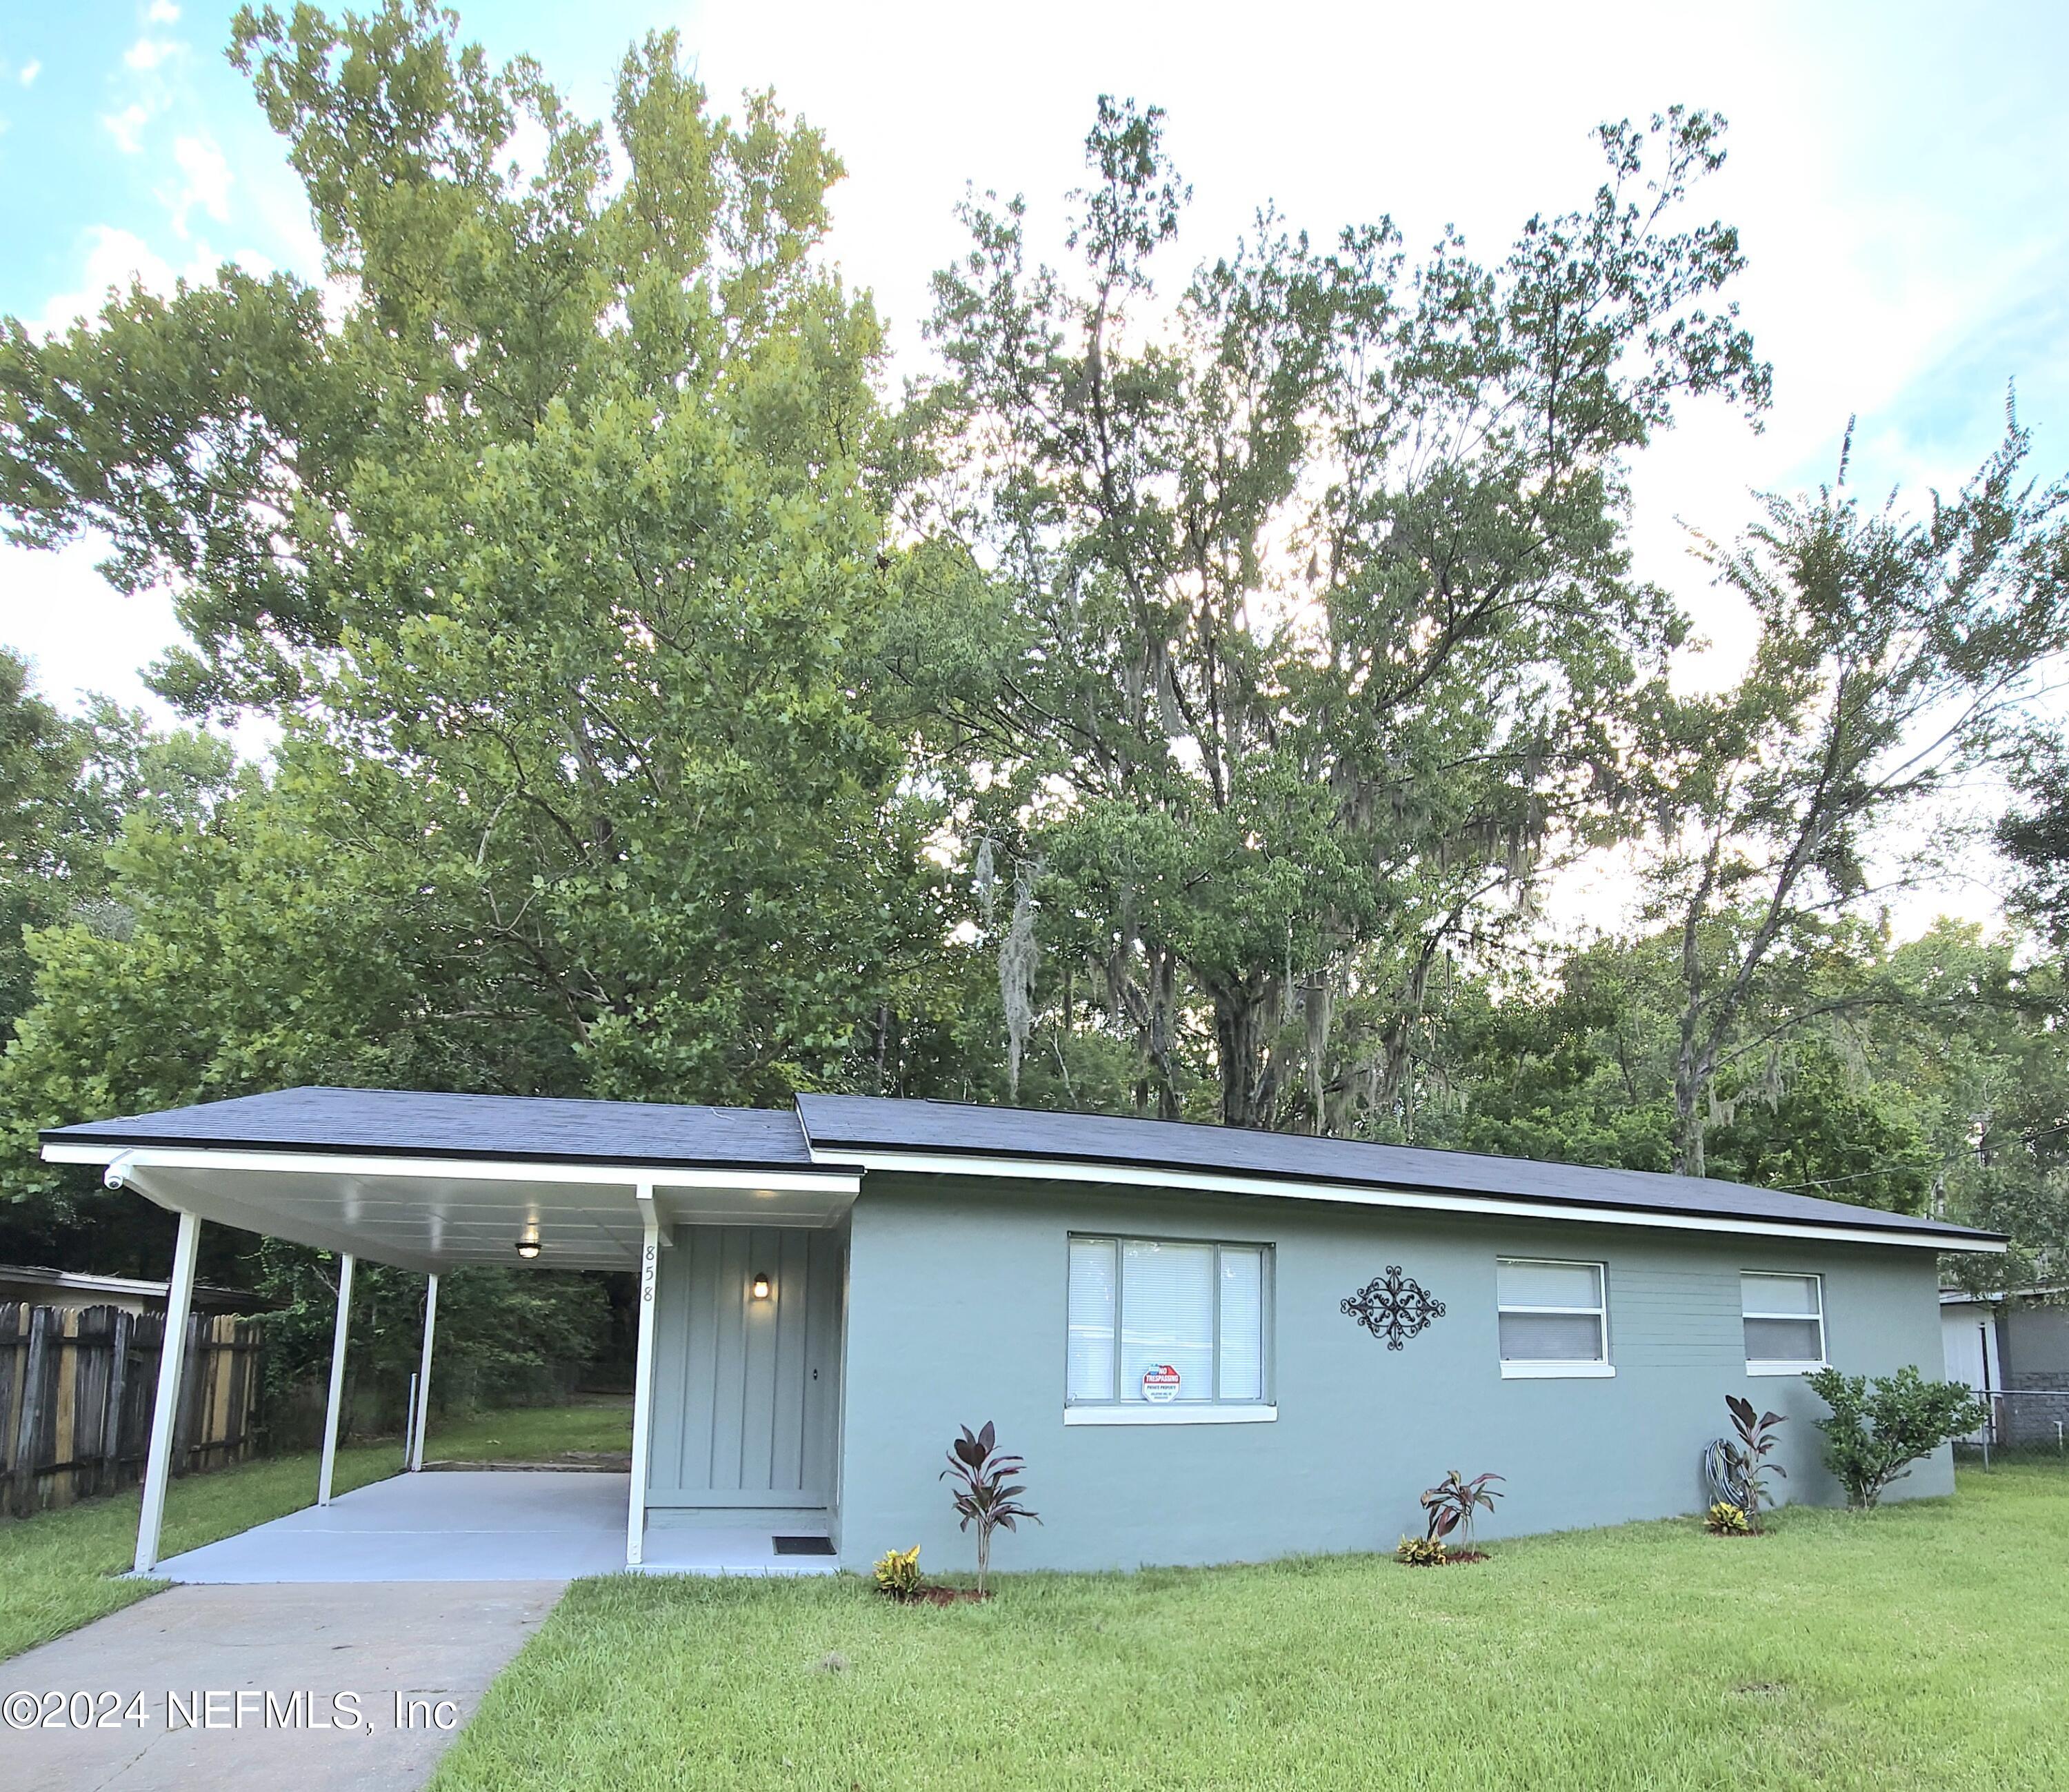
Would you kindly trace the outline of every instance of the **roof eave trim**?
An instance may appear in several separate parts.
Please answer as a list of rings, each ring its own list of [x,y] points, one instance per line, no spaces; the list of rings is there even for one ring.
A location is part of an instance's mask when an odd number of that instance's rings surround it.
[[[650,1183],[663,1188],[749,1188],[779,1192],[858,1192],[860,1174],[831,1166],[771,1168],[743,1165],[681,1164],[630,1160],[614,1161],[471,1157],[430,1152],[375,1152],[353,1149],[222,1147],[197,1144],[157,1146],[96,1142],[44,1136],[41,1154],[47,1161],[106,1165],[120,1160],[139,1168],[269,1171],[280,1174],[336,1173],[346,1166],[358,1175],[431,1178],[467,1181],[630,1186]]]
[[[998,1178],[1108,1184],[1381,1207],[1628,1226],[1636,1227],[1803,1239],[1993,1254],[2004,1252],[2007,1241],[1994,1234],[1928,1231],[1702,1214],[1488,1195],[1443,1194],[1425,1190],[1157,1167],[949,1152],[884,1150],[807,1143],[816,1163],[849,1165],[863,1173],[959,1174]]]

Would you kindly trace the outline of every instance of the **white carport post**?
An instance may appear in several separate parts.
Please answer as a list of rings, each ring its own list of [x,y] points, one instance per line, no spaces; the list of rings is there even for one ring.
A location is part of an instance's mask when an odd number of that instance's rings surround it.
[[[137,1574],[148,1574],[157,1565],[180,1392],[196,1264],[199,1218],[196,1212],[180,1211],[173,1271],[169,1284],[153,1420],[141,1500],[141,1511],[134,1563]]]
[[[650,1443],[650,1423],[659,1230],[653,1204],[651,1184],[641,1184],[636,1192],[644,1223],[640,1263],[630,1478],[626,1558],[628,1568],[637,1568],[643,1561]]]
[[[439,1275],[433,1273],[428,1276],[418,1392],[407,1466],[411,1472],[421,1471],[422,1467],[439,1284]]]
[[[339,1281],[317,1504],[320,1508],[331,1503],[335,1457],[340,1426],[341,1398],[348,1338],[350,1294],[356,1258],[350,1253],[341,1254]]]

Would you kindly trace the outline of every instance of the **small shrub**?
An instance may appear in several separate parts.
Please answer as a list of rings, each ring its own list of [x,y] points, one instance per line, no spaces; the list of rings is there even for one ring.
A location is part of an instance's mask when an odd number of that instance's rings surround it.
[[[1755,1528],[1748,1512],[1738,1505],[1725,1500],[1712,1504],[1705,1516],[1705,1528],[1715,1535],[1740,1536],[1753,1534]]]
[[[1830,1367],[1806,1377],[1806,1383],[1830,1409],[1829,1416],[1816,1422],[1826,1435],[1825,1462],[1847,1492],[1850,1504],[1864,1510],[1875,1507],[1888,1484],[1908,1475],[1911,1466],[1952,1439],[1980,1427],[1989,1418],[1989,1406],[1961,1382],[1927,1381],[1913,1365],[1888,1378],[1848,1377]]]
[[[910,1598],[922,1586],[922,1576],[918,1564],[920,1546],[916,1545],[906,1551],[888,1550],[874,1564],[874,1581],[882,1592],[898,1598]]]
[[[1429,1537],[1414,1537],[1403,1535],[1396,1549],[1396,1560],[1409,1566],[1444,1565],[1451,1559],[1447,1546],[1442,1541]]]
[[[1774,1429],[1786,1420],[1773,1412],[1757,1413],[1751,1402],[1736,1395],[1727,1395],[1726,1404],[1735,1435],[1715,1439],[1703,1456],[1704,1473],[1720,1503],[1736,1508],[1747,1520],[1749,1530],[1759,1529],[1761,1506],[1775,1503],[1766,1486],[1766,1476],[1785,1478],[1785,1470],[1766,1459],[1778,1442]]]
[[[1489,1489],[1488,1484],[1504,1479],[1497,1474],[1484,1473],[1467,1482],[1455,1468],[1438,1485],[1422,1492],[1419,1501],[1427,1515],[1426,1537],[1434,1541],[1448,1537],[1455,1529],[1459,1531],[1463,1548],[1471,1549],[1473,1518],[1477,1509],[1492,1510],[1495,1500],[1503,1496]]]
[[[956,1481],[952,1499],[963,1530],[977,1528],[977,1590],[981,1598],[985,1592],[992,1533],[997,1527],[1015,1530],[1017,1520],[1025,1519],[1040,1523],[1039,1515],[1018,1501],[1025,1487],[1011,1484],[1013,1477],[1026,1472],[1022,1459],[997,1450],[994,1424],[988,1421],[975,1435],[966,1426],[950,1447],[948,1467],[940,1478]]]

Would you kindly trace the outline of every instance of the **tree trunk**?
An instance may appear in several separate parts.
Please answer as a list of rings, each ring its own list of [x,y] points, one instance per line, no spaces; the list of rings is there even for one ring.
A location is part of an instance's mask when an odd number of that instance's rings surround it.
[[[1270,1062],[1271,1002],[1260,979],[1253,975],[1234,985],[1213,980],[1209,984],[1214,1006],[1222,1124],[1231,1126],[1267,1129],[1271,1125],[1275,1082]]]
[[[1676,1174],[1700,1178],[1706,1175],[1705,1116],[1710,1074],[1684,1024],[1684,1037],[1675,1062],[1674,1080],[1675,1121],[1674,1169]]]

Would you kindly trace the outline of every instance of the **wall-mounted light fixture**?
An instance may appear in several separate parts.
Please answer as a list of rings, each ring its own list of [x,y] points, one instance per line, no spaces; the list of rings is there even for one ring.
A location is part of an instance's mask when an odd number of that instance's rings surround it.
[[[757,1301],[766,1300],[770,1297],[771,1281],[766,1272],[757,1272],[753,1278],[750,1287],[751,1298]]]
[[[541,1246],[537,1222],[528,1222],[523,1232],[516,1242],[514,1248],[520,1257],[528,1260],[537,1258],[541,1254]]]

